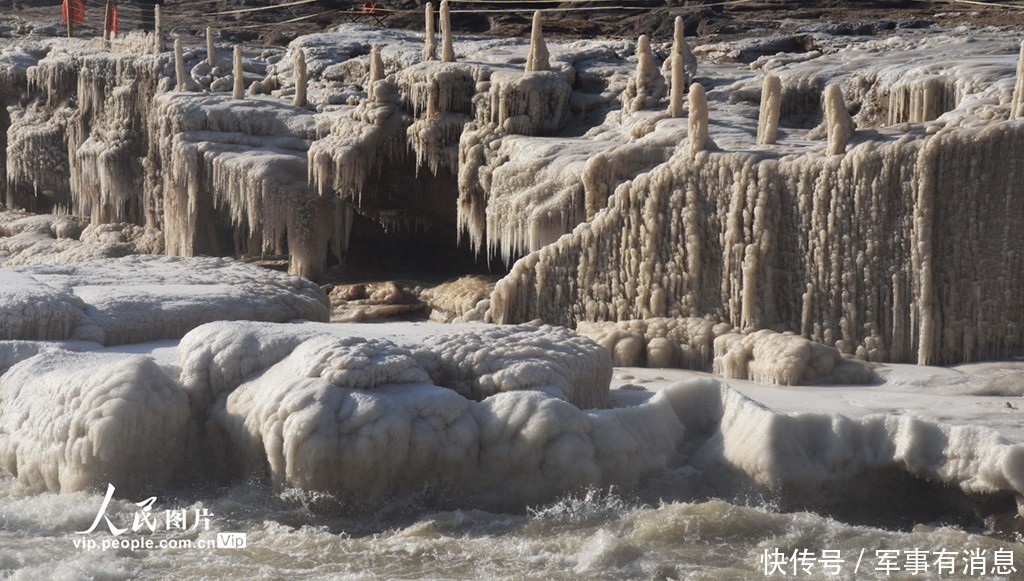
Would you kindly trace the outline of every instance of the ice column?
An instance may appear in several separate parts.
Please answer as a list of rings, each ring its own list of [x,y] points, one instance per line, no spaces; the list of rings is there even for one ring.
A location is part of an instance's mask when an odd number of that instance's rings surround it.
[[[163,38],[161,16],[160,5],[154,5],[154,45],[156,54],[162,53],[163,48]]]
[[[297,107],[304,107],[307,103],[307,70],[304,50],[300,48],[296,52],[294,56],[295,79],[296,89],[293,101],[293,105]]]
[[[1016,80],[1011,106],[1010,118],[1013,119],[1024,117],[1024,42],[1022,42],[1020,52],[1017,71]]]
[[[655,67],[649,39],[646,35],[642,35],[638,38],[637,49],[637,54],[638,62],[635,76],[638,95],[645,95],[650,93],[650,87],[648,87],[648,80],[658,73]]]
[[[177,91],[185,91],[186,73],[183,59],[180,39],[175,39],[174,44],[174,54],[176,78],[176,87]]]
[[[682,117],[683,111],[683,86],[684,82],[683,75],[683,60],[681,55],[674,53],[671,57],[671,87],[669,113],[671,117],[676,118]]]
[[[384,68],[380,54],[380,47],[376,44],[372,44],[369,62],[369,82],[367,88],[368,94],[372,89],[372,84],[384,78]]]
[[[708,109],[705,91],[700,83],[693,83],[689,89],[689,123],[688,128],[691,156],[696,156],[696,154],[706,149],[708,132]]]
[[[697,61],[684,37],[684,25],[682,17],[677,16],[674,22],[674,38],[672,54],[681,56],[684,71],[688,73],[692,77],[696,73]]]
[[[207,64],[212,68],[216,66],[216,56],[213,38],[213,32],[212,28],[208,27],[206,29]]]
[[[423,53],[423,61],[436,60],[437,45],[436,41],[434,15],[433,6],[432,2],[425,3],[425,45]]]
[[[533,17],[531,35],[531,42],[529,55],[527,61],[526,68],[526,72],[543,71],[550,70],[549,53],[542,34],[541,11],[535,11]]]
[[[233,51],[233,99],[244,99],[245,88],[244,81],[244,72],[243,68],[241,47],[235,44]]]
[[[782,87],[780,79],[776,76],[768,75],[764,80],[762,90],[757,139],[757,145],[767,145],[776,143],[781,106]]]
[[[442,0],[440,7],[440,19],[442,38],[442,62],[454,62],[455,58],[452,40],[448,0]]]
[[[855,125],[846,107],[842,92],[838,85],[833,84],[826,87],[824,96],[825,104],[825,111],[828,127],[828,155],[837,155],[845,153],[847,143],[853,137],[855,130]]]

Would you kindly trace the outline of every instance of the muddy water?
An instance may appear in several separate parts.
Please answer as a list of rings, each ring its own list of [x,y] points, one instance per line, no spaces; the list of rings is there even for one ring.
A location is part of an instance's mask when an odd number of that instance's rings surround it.
[[[886,574],[886,561],[898,565],[895,577],[908,576],[912,556],[925,554],[932,566],[914,578],[1023,578],[1022,574],[996,575],[997,556],[1013,555],[1013,567],[1024,572],[1024,545],[1017,539],[933,524],[918,524],[901,531],[843,523],[811,512],[780,512],[765,504],[746,500],[644,503],[604,491],[583,492],[513,514],[472,509],[435,509],[438,500],[425,496],[398,500],[370,509],[338,506],[327,497],[290,492],[275,494],[261,484],[241,484],[225,489],[182,495],[156,492],[148,513],[134,503],[147,499],[113,500],[104,513],[115,527],[128,530],[115,537],[104,520],[86,535],[105,499],[98,493],[20,496],[8,480],[0,492],[0,575],[21,579],[217,578],[296,579],[378,578],[383,579],[569,579],[592,578],[765,579],[765,553],[770,563],[783,565],[792,579],[792,551],[807,550],[797,577],[855,579],[894,578]],[[185,509],[187,529],[199,522],[197,530],[168,530],[165,511]],[[245,533],[245,548],[216,548],[218,533]],[[944,551],[955,552],[955,574],[937,574],[936,564]],[[152,548],[99,548],[103,542],[152,543]],[[971,550],[984,551],[984,569],[969,570]],[[836,554],[844,561],[826,569],[821,557]],[[879,551],[899,551],[894,559],[884,559]],[[131,530],[135,516],[142,516],[139,532]],[[155,522],[156,532],[149,532],[146,522]],[[458,504],[449,498],[440,504]]]

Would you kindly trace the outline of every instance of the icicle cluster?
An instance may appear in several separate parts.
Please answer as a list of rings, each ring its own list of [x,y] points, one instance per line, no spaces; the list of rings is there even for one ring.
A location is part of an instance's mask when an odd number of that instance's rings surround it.
[[[970,127],[950,127],[937,133],[917,132],[913,139],[868,141],[855,146],[843,156],[802,155],[768,160],[746,152],[710,152],[692,159],[684,154],[620,187],[605,210],[567,236],[520,260],[494,290],[488,315],[495,322],[540,320],[572,326],[581,321],[700,316],[717,312],[722,321],[739,328],[787,328],[810,339],[866,359],[934,364],[1004,356],[1024,347],[1024,328],[1017,323],[1024,309],[1024,272],[1016,266],[1018,251],[1024,251],[1024,231],[1012,225],[1024,207],[1016,191],[1024,170],[1015,160],[1024,149],[1024,125],[1005,121]],[[966,237],[943,235],[950,232],[968,232]]]
[[[890,88],[888,114],[888,124],[894,124],[908,122],[915,123],[935,120],[941,115],[956,108],[962,96],[955,78],[942,75],[923,76],[896,83]]]

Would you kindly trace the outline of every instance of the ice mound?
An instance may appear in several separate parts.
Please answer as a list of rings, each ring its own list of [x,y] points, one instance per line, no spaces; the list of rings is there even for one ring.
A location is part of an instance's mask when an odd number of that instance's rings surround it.
[[[102,258],[113,258],[142,253],[157,254],[162,251],[163,236],[160,231],[125,223],[87,224],[75,217],[55,215],[34,215],[21,212],[0,211],[0,266],[8,267],[47,264],[67,264]]]
[[[6,321],[0,330],[1,339],[80,339],[110,345],[179,338],[192,328],[211,321],[227,319],[286,321],[294,319],[328,320],[327,299],[318,287],[304,280],[226,259],[130,256],[118,259],[107,259],[63,266],[34,266],[0,271],[0,312]]]
[[[147,357],[46,350],[10,367],[0,379],[0,468],[16,477],[21,487],[32,492],[72,492],[87,489],[104,489],[109,482],[126,494],[171,481],[180,468],[188,442],[189,410],[185,391],[152,360]],[[15,352],[16,344],[0,343],[0,360]]]
[[[607,349],[612,355],[615,366],[634,367],[654,367],[708,370],[714,357],[714,345],[716,338],[733,330],[730,325],[717,322],[710,318],[691,317],[681,318],[652,317],[648,319],[613,322],[580,322],[576,329],[577,333],[590,338]]]
[[[470,326],[452,328],[433,325],[276,325],[245,323],[215,323],[198,328],[184,338],[179,349],[182,380],[196,410],[210,405],[208,428],[211,444],[234,475],[268,472],[276,485],[327,491],[346,499],[369,499],[435,484],[451,491],[465,491],[508,503],[546,498],[562,490],[582,485],[635,485],[641,477],[664,469],[682,433],[668,400],[660,395],[636,407],[610,410],[591,409],[605,404],[612,365],[606,352],[594,343],[557,328]]]
[[[408,355],[432,383],[453,390],[466,398],[478,400],[506,391],[537,390],[580,407],[604,407],[607,403],[607,388],[611,375],[611,362],[607,352],[594,343],[567,330],[553,327],[470,325],[451,326],[414,323],[383,325],[335,324],[278,325],[242,322],[221,322],[200,327],[183,337],[179,352],[183,381],[200,407],[221,392],[232,389],[244,379],[262,369],[271,368],[305,342],[342,340],[372,343],[371,349],[384,353],[392,349]],[[378,384],[356,382],[348,386],[370,390]],[[374,357],[354,357],[365,367]],[[347,369],[355,363],[346,363],[338,369]],[[308,353],[299,359],[313,357]]]
[[[836,349],[790,333],[780,333],[769,330],[760,330],[749,334],[729,333],[714,338],[714,373],[728,378],[747,379],[761,383],[777,385],[793,385],[817,383],[869,383],[878,379],[863,363],[852,359],[845,361]]]

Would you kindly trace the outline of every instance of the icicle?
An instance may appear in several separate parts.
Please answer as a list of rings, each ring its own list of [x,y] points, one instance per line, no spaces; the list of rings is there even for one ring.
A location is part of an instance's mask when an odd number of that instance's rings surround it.
[[[244,99],[245,89],[241,47],[235,44],[233,51],[233,99]]]
[[[297,107],[304,107],[307,103],[307,84],[308,80],[307,73],[307,68],[304,50],[300,48],[295,53],[294,57],[295,80],[296,88],[293,101],[293,105]]]
[[[671,58],[671,88],[669,112],[670,116],[674,118],[680,118],[683,114],[683,88],[684,84],[683,75],[683,60],[681,55],[677,54],[673,54]]]
[[[764,79],[761,98],[757,140],[757,144],[762,145],[774,144],[776,140],[781,107],[782,85],[778,76],[770,75]]]
[[[708,125],[708,110],[705,91],[700,83],[693,83],[689,89],[689,128],[688,132],[690,144],[691,157],[707,148]]]
[[[423,53],[423,61],[436,60],[437,45],[436,41],[434,15],[433,6],[432,2],[425,3],[425,45]]]
[[[206,31],[207,62],[207,64],[212,68],[217,66],[216,60],[217,61],[213,38],[213,29],[207,26]]]
[[[175,39],[174,44],[174,51],[176,78],[176,91],[184,91],[186,82],[186,73],[184,64],[180,39]]]
[[[535,11],[533,16],[531,38],[530,50],[527,61],[526,68],[526,72],[542,71],[550,70],[549,55],[542,33],[541,11]]]
[[[828,126],[828,155],[837,155],[845,153],[847,143],[853,137],[855,130],[855,125],[846,107],[840,87],[834,84],[827,87],[824,94],[825,104],[825,109]]]
[[[162,22],[160,6],[161,5],[157,4],[154,7],[154,41],[155,51],[158,55],[163,52],[164,38],[163,40]]]
[[[367,92],[371,91],[374,83],[383,79],[384,77],[384,68],[380,54],[380,47],[376,44],[372,44],[369,62],[369,82],[367,88]]]
[[[440,20],[442,36],[442,62],[455,62],[455,57],[452,36],[448,0],[442,0],[440,7]]]
[[[1021,46],[1016,78],[1016,83],[1011,104],[1011,109],[1010,118],[1013,119],[1024,117],[1024,41]]]

